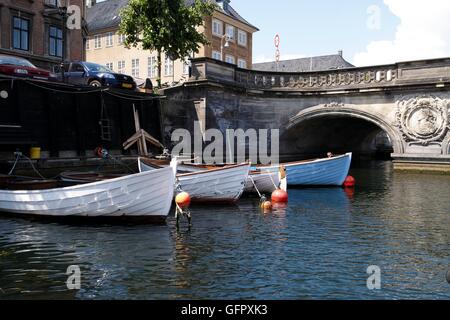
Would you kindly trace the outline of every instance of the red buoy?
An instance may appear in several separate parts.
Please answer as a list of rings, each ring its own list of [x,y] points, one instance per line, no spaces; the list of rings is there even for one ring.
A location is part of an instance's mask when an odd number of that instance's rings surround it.
[[[355,188],[353,187],[349,188],[351,187],[344,187],[344,191],[349,199],[352,200],[354,199],[355,192]]]
[[[97,147],[96,149],[95,147],[94,154],[97,156],[101,158],[103,157],[103,148],[101,147]]]
[[[281,189],[276,189],[272,194],[271,199],[273,203],[287,203],[288,201],[288,193],[285,191]]]
[[[191,203],[191,199],[190,195],[186,192],[181,192],[176,196],[175,201],[180,208],[184,209],[188,207],[189,207],[190,203]]]
[[[356,181],[354,177],[350,176],[348,176],[345,180],[344,184],[343,186],[347,188],[351,188],[355,187]]]

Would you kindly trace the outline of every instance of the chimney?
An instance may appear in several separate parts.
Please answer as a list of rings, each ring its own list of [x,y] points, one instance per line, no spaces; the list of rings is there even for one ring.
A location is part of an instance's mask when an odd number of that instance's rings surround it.
[[[339,56],[343,57],[343,50],[339,50],[338,53]]]

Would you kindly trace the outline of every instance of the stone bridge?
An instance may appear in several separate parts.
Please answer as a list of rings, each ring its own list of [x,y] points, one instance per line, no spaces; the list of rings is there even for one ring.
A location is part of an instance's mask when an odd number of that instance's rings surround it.
[[[163,90],[167,98],[162,105],[165,142],[169,143],[171,132],[179,127],[194,130],[194,121],[200,121],[201,130],[213,128],[223,131],[227,129],[280,129],[280,154],[285,160],[325,154],[329,151],[336,153],[351,151],[358,155],[365,156],[387,153],[392,158],[397,169],[407,169],[450,170],[450,123],[449,119],[450,99],[450,58],[416,61],[369,67],[342,69],[308,73],[275,73],[240,69],[233,65],[206,58],[193,59],[191,76],[186,83]]]

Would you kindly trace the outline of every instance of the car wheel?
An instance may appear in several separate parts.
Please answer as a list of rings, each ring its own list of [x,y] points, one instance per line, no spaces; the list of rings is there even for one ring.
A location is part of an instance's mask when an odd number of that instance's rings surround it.
[[[97,80],[93,80],[88,84],[91,86],[96,87],[100,87],[103,85]]]

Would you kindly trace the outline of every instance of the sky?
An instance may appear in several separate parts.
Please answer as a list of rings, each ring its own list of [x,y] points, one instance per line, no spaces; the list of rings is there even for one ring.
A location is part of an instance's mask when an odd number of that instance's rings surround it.
[[[247,20],[261,30],[254,34],[253,45],[254,62],[274,61],[275,57],[274,37],[278,33],[281,40],[280,46],[281,60],[322,55],[335,54],[341,49],[346,60],[357,66],[386,64],[411,60],[445,57],[450,57],[450,0],[231,0],[231,5]]]
[[[273,61],[275,55],[274,36],[278,33],[281,39],[280,50],[282,60],[303,57],[332,54],[342,50],[347,61],[359,66],[385,64],[411,60],[445,57],[450,57],[450,0],[275,0],[232,0],[231,5],[246,19],[261,30],[254,35],[254,62]]]

